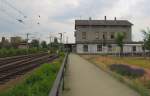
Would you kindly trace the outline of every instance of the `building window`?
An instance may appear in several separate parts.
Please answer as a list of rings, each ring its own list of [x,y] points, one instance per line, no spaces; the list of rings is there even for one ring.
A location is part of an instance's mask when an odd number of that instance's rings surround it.
[[[97,45],[97,50],[98,52],[102,51],[102,45]]]
[[[136,52],[136,46],[133,46],[132,48],[133,52]]]
[[[105,34],[103,34],[103,40],[105,40]]]
[[[96,32],[95,37],[96,35],[96,40],[100,39],[99,38],[99,32]]]
[[[108,45],[108,51],[112,51],[112,45]]]
[[[88,52],[88,45],[83,45],[83,50],[84,52]]]
[[[102,34],[103,38],[102,36],[103,40],[105,40],[107,39],[107,32],[103,32],[103,36]]]
[[[114,35],[112,33],[110,37],[112,39],[114,39]]]
[[[86,39],[86,32],[82,32],[82,39]]]
[[[142,50],[145,51],[145,47],[143,46],[142,45]]]

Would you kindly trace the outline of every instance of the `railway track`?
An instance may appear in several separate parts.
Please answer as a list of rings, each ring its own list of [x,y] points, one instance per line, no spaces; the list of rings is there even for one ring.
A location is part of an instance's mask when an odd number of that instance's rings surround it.
[[[44,53],[39,53],[26,55],[16,56],[12,57],[0,58],[0,66],[3,65],[13,62],[17,61],[18,60],[22,60],[28,58],[30,58],[36,56],[41,56],[47,54],[46,52]]]
[[[53,55],[49,56],[48,53],[40,53],[38,54],[26,55],[22,56],[18,56],[10,58],[8,58],[0,59],[0,84],[3,84],[10,80],[11,78],[15,78],[16,76],[21,75],[39,66],[44,63],[49,62],[57,58],[58,57],[57,55]]]

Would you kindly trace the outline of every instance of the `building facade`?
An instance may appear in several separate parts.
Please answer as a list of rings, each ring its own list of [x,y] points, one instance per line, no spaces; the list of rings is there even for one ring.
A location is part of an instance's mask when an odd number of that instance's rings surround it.
[[[118,53],[120,52],[120,48],[117,45],[115,40],[117,32],[121,32],[125,35],[124,42],[123,52],[126,53],[136,52],[135,53],[143,52],[142,42],[133,42],[132,39],[132,28],[133,24],[130,22],[126,20],[117,20],[116,18],[113,20],[107,20],[106,15],[104,20],[92,20],[91,18],[88,20],[75,20],[75,26],[76,50],[77,53]]]
[[[13,44],[20,44],[18,43],[22,42],[22,38],[17,36],[16,37],[12,37],[10,38],[10,42]]]

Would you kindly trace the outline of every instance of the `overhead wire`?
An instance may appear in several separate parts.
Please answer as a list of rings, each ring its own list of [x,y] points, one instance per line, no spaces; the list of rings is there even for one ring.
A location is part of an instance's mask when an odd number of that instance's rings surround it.
[[[4,9],[0,9],[1,13],[2,11],[3,13],[11,18],[16,20],[20,23],[26,24],[24,22],[24,20],[25,19],[27,18],[27,16],[20,10],[13,5],[7,1],[5,0],[0,0],[4,3],[2,4],[5,4],[9,7],[16,11],[17,12],[21,15],[24,17],[22,18],[25,18],[23,19],[19,19],[17,18],[13,15],[9,14],[9,12],[8,12]],[[40,25],[38,26],[41,27],[42,27],[40,21],[41,16],[39,14],[37,19],[36,17],[37,21],[36,19],[36,25]],[[42,29],[43,28],[41,28],[41,29]],[[39,32],[38,31],[38,33],[39,33]]]
[[[8,12],[3,9],[0,9],[1,13],[2,12],[13,20],[14,20],[14,19],[20,23],[24,24],[24,21],[20,19],[16,19],[16,17],[14,17],[14,16],[9,14]],[[8,19],[7,21],[9,21]]]
[[[7,12],[4,8],[0,8],[1,13],[2,12],[9,17],[14,20],[14,19],[18,21],[19,23],[23,23],[23,20],[19,19],[18,19],[13,15],[9,14],[9,12]]]
[[[6,4],[13,9],[20,14],[25,18],[27,18],[27,16],[25,16],[23,12],[15,7],[10,3],[6,0],[1,0],[2,2]]]

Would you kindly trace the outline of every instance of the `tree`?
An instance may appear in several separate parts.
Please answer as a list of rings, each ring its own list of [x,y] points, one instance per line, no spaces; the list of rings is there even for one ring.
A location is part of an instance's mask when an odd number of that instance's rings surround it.
[[[46,41],[42,41],[41,44],[42,49],[43,48],[47,48],[47,44]]]
[[[48,46],[49,46],[52,53],[57,51],[59,49],[60,43],[59,43],[57,38],[55,37],[53,42],[49,43]]]
[[[120,54],[124,53],[123,52],[123,44],[124,42],[123,41],[125,37],[125,34],[122,32],[118,32],[115,37],[116,42],[117,44],[120,48]]]
[[[40,44],[39,45],[39,40],[33,39],[31,42],[31,46],[34,47],[38,48]]]
[[[144,37],[144,49],[145,49],[149,50],[150,53],[150,30],[148,27],[147,30],[142,30]]]
[[[7,38],[5,41],[0,44],[2,44],[2,48],[11,48],[11,45],[9,41],[8,40]]]

